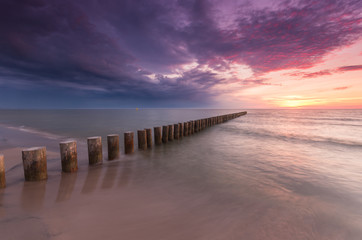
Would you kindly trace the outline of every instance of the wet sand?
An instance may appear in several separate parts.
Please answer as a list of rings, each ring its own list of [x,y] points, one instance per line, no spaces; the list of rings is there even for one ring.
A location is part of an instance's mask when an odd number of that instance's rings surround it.
[[[206,131],[190,138],[185,138],[177,144],[172,143],[156,147],[149,151],[137,151],[134,155],[128,156],[122,155],[119,160],[106,161],[100,166],[88,167],[86,155],[86,146],[80,142],[79,153],[79,172],[74,174],[65,174],[61,172],[57,141],[26,133],[17,133],[11,134],[16,130],[0,129],[1,137],[7,140],[0,150],[6,157],[8,187],[0,192],[0,229],[1,239],[25,239],[29,240],[58,239],[172,239],[178,240],[191,239],[323,239],[359,239],[362,234],[362,224],[359,213],[353,214],[353,205],[359,206],[359,202],[352,201],[346,206],[346,199],[341,199],[341,203],[322,199],[312,193],[297,195],[287,190],[269,185],[258,185],[257,181],[246,182],[241,170],[237,189],[233,186],[233,182],[229,182],[229,176],[219,179],[216,172],[225,170],[221,166],[208,161],[217,145],[203,144],[211,135],[218,136],[218,129]],[[48,180],[41,182],[24,182],[22,165],[17,165],[20,147],[11,141],[18,141],[25,147],[42,142],[48,148]],[[196,147],[204,154],[193,154],[192,148],[196,142],[200,145]],[[220,161],[228,156],[220,155]],[[201,162],[203,168],[198,168]]]
[[[52,159],[57,158],[59,154],[56,148],[58,143],[58,139],[52,139],[46,138],[38,134],[30,133],[0,125],[0,153],[4,155],[5,159],[5,170],[8,171],[13,168],[17,166],[22,164],[22,150],[28,148],[36,146],[47,146],[47,158]]]

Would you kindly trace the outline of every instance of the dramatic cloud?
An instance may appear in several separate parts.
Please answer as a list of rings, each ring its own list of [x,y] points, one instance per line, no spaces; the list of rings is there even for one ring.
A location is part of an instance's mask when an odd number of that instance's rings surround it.
[[[0,82],[1,86],[18,88],[22,86],[30,87],[39,85],[51,88],[69,89],[80,94],[96,94],[98,98],[129,99],[139,99],[143,101],[184,101],[208,103],[215,96],[221,93],[215,86],[239,82],[241,86],[246,87],[253,85],[271,85],[267,80],[259,78],[262,74],[277,70],[293,68],[302,69],[310,67],[319,62],[325,55],[334,50],[352,44],[361,36],[361,17],[362,3],[358,0],[335,0],[319,1],[309,0],[293,1],[285,0],[276,5],[262,1],[166,0],[147,1],[85,0],[74,1],[66,0],[2,0],[0,4]],[[305,78],[333,74],[327,70],[316,73],[303,74]],[[339,71],[359,70],[361,65],[340,67]]]

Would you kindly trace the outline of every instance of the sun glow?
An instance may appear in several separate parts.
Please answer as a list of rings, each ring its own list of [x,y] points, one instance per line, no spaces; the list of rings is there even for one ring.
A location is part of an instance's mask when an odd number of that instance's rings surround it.
[[[276,105],[283,108],[295,108],[311,106],[316,105],[320,105],[326,102],[322,99],[308,97],[298,96],[285,96],[280,98],[274,99],[272,99],[272,102]]]
[[[281,102],[279,106],[282,107],[295,108],[304,106],[308,105],[312,105],[309,102],[311,101],[299,100],[286,100],[282,102]]]

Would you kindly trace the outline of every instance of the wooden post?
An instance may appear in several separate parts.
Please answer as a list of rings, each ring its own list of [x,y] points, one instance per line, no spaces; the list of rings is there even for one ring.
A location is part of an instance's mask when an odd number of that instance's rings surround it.
[[[191,135],[191,122],[189,121],[187,122],[188,128],[188,136]]]
[[[25,180],[28,181],[37,181],[46,180],[47,178],[47,169],[46,148],[44,147],[35,147],[33,148],[29,148],[22,151],[22,156],[24,171]]]
[[[118,159],[120,155],[119,146],[119,135],[117,134],[112,134],[107,136],[108,155],[108,160],[111,160]]]
[[[179,124],[174,124],[174,139],[179,139]]]
[[[183,136],[183,123],[179,123],[179,137],[182,138]]]
[[[103,162],[102,147],[102,141],[100,136],[94,136],[96,137],[91,137],[87,139],[88,147],[88,153],[89,165],[93,165],[100,164]]]
[[[163,143],[167,143],[168,141],[168,126],[163,126],[162,129],[162,141]]]
[[[143,150],[147,150],[147,141],[146,130],[139,130],[137,131],[138,139],[138,149]]]
[[[76,141],[67,141],[63,142],[60,142],[60,149],[61,161],[62,171],[65,172],[70,173],[75,172],[78,170],[77,157],[77,146]]]
[[[191,123],[191,129],[190,127],[191,133],[192,134],[194,134],[194,121],[189,122]]]
[[[152,129],[150,128],[145,129],[146,131],[147,144],[147,148],[151,148],[152,146]]]
[[[162,140],[161,127],[154,127],[154,134],[155,144],[158,145],[162,144]]]
[[[184,124],[184,129],[183,134],[184,136],[188,136],[188,122],[184,122],[183,126]]]
[[[129,131],[124,133],[124,140],[125,154],[132,154],[134,151],[134,132]]]
[[[0,189],[3,188],[7,187],[6,186],[5,170],[4,161],[4,155],[0,154]]]
[[[174,132],[173,125],[168,125],[168,139],[169,141],[173,141],[174,137]]]

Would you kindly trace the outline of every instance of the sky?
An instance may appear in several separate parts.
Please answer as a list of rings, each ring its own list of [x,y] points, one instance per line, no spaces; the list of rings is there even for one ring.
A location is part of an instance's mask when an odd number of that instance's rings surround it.
[[[221,108],[362,108],[362,0],[253,0],[84,0],[0,0],[0,108]]]

